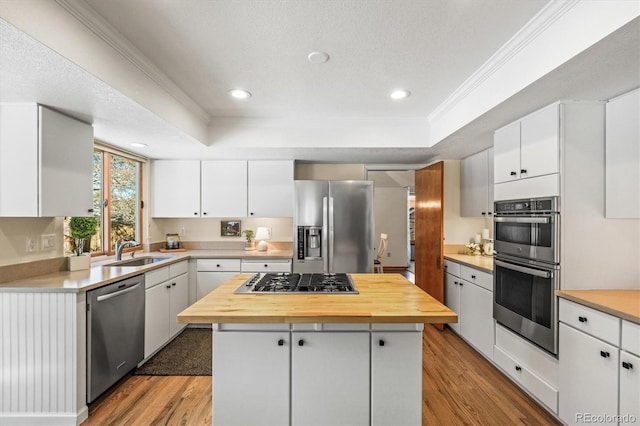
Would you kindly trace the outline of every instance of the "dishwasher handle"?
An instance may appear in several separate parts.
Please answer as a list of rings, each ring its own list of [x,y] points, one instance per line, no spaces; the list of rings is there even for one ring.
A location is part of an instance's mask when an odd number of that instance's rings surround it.
[[[141,283],[138,283],[134,285],[125,289],[111,293],[99,296],[96,299],[97,302],[104,301],[133,291],[139,287]]]

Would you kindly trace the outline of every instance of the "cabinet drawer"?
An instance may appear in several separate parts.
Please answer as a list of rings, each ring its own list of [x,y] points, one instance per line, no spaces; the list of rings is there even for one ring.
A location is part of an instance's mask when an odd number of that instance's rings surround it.
[[[460,264],[452,261],[450,260],[446,260],[445,258],[444,263],[444,271],[457,277],[460,277]]]
[[[622,323],[622,336],[621,347],[622,349],[637,355],[640,356],[640,324],[633,323],[629,321],[623,320]]]
[[[169,276],[172,278],[177,276],[188,272],[188,261],[184,261],[180,262],[169,265]]]
[[[493,292],[493,277],[492,275],[464,265],[460,265],[460,277],[468,281],[478,285],[488,290]]]
[[[243,260],[241,264],[241,272],[291,272],[291,268],[292,264],[290,259],[285,259],[281,260],[273,260],[261,261],[253,260],[249,261]]]
[[[197,271],[225,271],[240,272],[240,259],[197,259]]]
[[[561,298],[559,301],[559,317],[560,321],[575,328],[616,346],[620,346],[620,319],[611,315],[605,313]]]
[[[156,285],[169,279],[170,275],[169,266],[159,268],[145,273],[145,288],[147,289],[152,287]]]
[[[494,349],[494,361],[502,370],[531,394],[555,413],[558,411],[558,391],[516,360],[512,358],[502,350],[496,346]]]

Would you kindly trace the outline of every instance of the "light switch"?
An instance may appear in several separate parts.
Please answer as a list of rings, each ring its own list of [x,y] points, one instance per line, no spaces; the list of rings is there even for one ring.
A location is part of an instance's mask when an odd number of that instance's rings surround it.
[[[45,251],[48,250],[54,250],[56,247],[56,235],[54,234],[48,234],[44,235],[41,235],[40,239],[41,245],[40,243],[41,250]]]

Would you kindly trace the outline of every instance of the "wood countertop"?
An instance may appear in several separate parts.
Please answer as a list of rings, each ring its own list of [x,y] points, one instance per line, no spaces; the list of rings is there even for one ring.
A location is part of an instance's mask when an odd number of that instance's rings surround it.
[[[445,253],[444,258],[457,262],[465,264],[465,265],[479,269],[489,273],[493,273],[493,256],[471,255],[451,253]]]
[[[446,323],[457,322],[457,315],[452,311],[399,274],[350,274],[360,294],[234,294],[235,290],[253,275],[240,273],[186,309],[178,315],[178,321],[185,323]]]
[[[555,292],[559,297],[593,308],[635,323],[640,324],[640,290],[562,290]]]

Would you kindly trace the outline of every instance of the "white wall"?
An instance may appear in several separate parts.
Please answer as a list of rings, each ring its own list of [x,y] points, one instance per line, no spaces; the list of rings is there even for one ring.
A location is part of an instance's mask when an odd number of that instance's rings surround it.
[[[63,257],[63,218],[0,218],[0,265],[6,265],[32,261],[59,257]],[[54,250],[41,250],[41,243],[40,239],[41,235],[55,235],[56,241]],[[27,237],[36,239],[36,251],[32,252],[27,252]]]
[[[295,179],[300,180],[365,180],[365,168],[364,164],[338,164],[316,163],[296,163],[295,168]]]
[[[374,242],[377,251],[381,232],[388,234],[388,241],[387,254],[384,255],[383,266],[390,266],[407,267],[409,262],[408,253],[408,188],[375,188],[375,200],[374,204],[375,224],[375,229]]]
[[[453,244],[465,244],[483,229],[487,227],[492,235],[492,219],[460,217],[460,161],[456,160],[449,160],[444,162],[444,235],[444,245]]]

